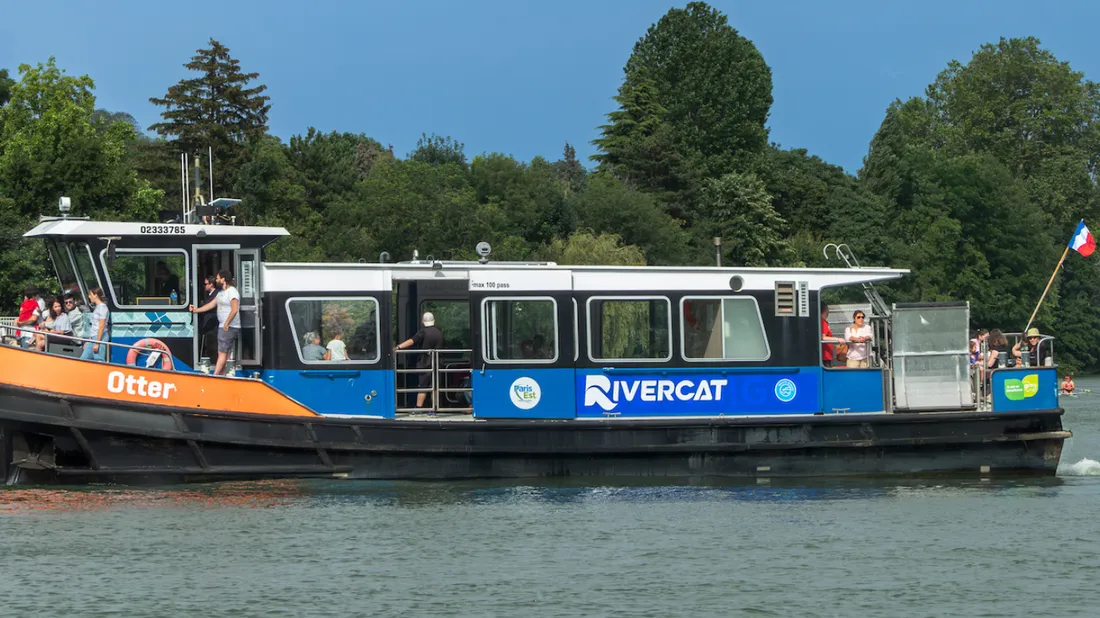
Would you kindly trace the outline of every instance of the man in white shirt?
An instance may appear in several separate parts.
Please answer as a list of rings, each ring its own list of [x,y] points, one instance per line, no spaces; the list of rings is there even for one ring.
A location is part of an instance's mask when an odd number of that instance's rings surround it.
[[[230,284],[233,275],[227,270],[222,270],[216,276],[215,280],[219,290],[215,299],[201,307],[190,306],[190,311],[200,313],[216,308],[218,320],[217,340],[218,344],[218,357],[214,373],[221,376],[225,368],[228,355],[233,349],[240,335],[241,323],[239,314],[240,296],[236,288]]]
[[[865,312],[858,310],[853,314],[854,324],[845,328],[845,339],[848,343],[848,349],[846,365],[849,368],[869,368],[869,344],[872,340],[872,329],[866,322]]]

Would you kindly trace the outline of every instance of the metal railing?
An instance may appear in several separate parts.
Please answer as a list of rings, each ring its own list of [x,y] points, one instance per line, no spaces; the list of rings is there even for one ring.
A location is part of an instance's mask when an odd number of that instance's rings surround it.
[[[174,359],[170,351],[97,340],[73,335],[66,335],[57,333],[10,325],[0,324],[0,342],[9,346],[66,358],[73,358],[73,356],[49,352],[49,344],[77,342],[82,349],[84,344],[89,343],[103,345],[109,348],[104,354],[105,359],[103,362],[111,363],[109,352],[111,348],[117,348],[149,353],[158,353]],[[19,343],[19,333],[26,333],[34,335],[45,335],[47,339],[47,351],[42,352],[32,348],[23,348]],[[13,345],[4,340],[12,336],[17,341]]]
[[[453,413],[472,413],[472,349],[450,349],[428,350],[409,349],[395,351],[395,413],[419,413],[436,414],[440,412]],[[408,399],[413,398],[422,393],[427,394],[430,399],[423,408],[408,405]],[[419,360],[420,355],[427,355],[431,365],[426,367],[410,366],[410,358]],[[424,375],[429,375],[429,386],[421,387],[419,378]],[[449,377],[467,375],[464,387],[462,379],[455,384]],[[416,376],[415,386],[404,385],[409,376]],[[401,359],[406,361],[402,367]]]

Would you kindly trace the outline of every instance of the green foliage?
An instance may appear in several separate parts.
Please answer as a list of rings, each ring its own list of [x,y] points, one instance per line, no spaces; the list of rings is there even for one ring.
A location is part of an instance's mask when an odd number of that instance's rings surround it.
[[[416,149],[408,155],[408,160],[421,162],[436,165],[442,165],[450,163],[464,167],[468,164],[464,150],[464,144],[450,138],[433,135],[423,134],[418,141]]]
[[[707,176],[714,177],[743,168],[746,160],[766,148],[768,134],[766,124],[772,102],[771,71],[754,45],[729,25],[726,16],[703,2],[690,2],[685,8],[671,10],[649,29],[645,36],[636,43],[624,70],[627,82],[642,80],[651,82],[656,92],[656,102],[667,111],[663,119],[674,128],[677,140],[685,152],[699,153]]]
[[[607,233],[596,234],[589,230],[582,230],[570,234],[566,239],[556,238],[537,252],[540,259],[566,265],[646,265],[644,253],[637,247],[630,245],[624,245],[622,239],[618,235]]]
[[[266,135],[270,97],[262,94],[266,89],[265,85],[249,86],[260,74],[241,72],[239,60],[230,56],[229,49],[214,39],[210,39],[209,48],[196,50],[196,54],[184,67],[200,74],[196,77],[182,80],[169,88],[164,97],[151,97],[149,101],[166,109],[162,114],[164,121],[148,127],[161,136],[172,139],[174,150],[192,155],[207,153],[207,147],[212,148],[217,165],[215,169],[215,185],[223,188],[231,185],[231,170],[242,163],[247,150],[244,145]]]
[[[741,174],[732,172],[717,179],[709,180],[703,188],[702,202],[716,222],[713,236],[722,237],[723,254],[729,265],[759,266],[788,264],[791,256],[790,248],[782,234],[785,223],[771,204],[772,199],[759,179],[751,173]]]
[[[6,104],[10,98],[12,89],[15,83],[10,77],[7,69],[0,69],[0,107]]]

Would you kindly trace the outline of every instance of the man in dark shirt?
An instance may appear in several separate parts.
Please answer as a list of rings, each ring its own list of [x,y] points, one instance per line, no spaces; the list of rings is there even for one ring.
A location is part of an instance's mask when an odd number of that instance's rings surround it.
[[[444,341],[443,333],[435,325],[434,315],[430,312],[425,312],[422,318],[423,328],[416,332],[413,337],[397,345],[395,349],[399,350],[413,347],[414,345],[419,349],[426,351],[434,350],[442,348]],[[417,364],[419,369],[432,369],[432,354],[421,354]],[[431,386],[433,371],[426,371],[420,374],[419,388],[427,388]],[[428,393],[421,392],[417,394],[416,408],[423,408]]]
[[[204,312],[199,319],[199,330],[201,338],[200,357],[204,356],[210,359],[216,359],[217,355],[216,344],[216,332],[218,321],[215,312]],[[205,280],[201,306],[205,306],[216,299],[218,290],[214,276],[208,276]]]

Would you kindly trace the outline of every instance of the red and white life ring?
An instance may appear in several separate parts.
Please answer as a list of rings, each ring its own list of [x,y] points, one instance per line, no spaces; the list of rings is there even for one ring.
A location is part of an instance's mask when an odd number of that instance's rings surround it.
[[[167,370],[172,370],[173,366],[171,353],[167,345],[163,342],[154,338],[146,338],[136,342],[128,352],[126,361],[128,365],[136,365],[137,359],[140,352],[139,348],[144,348],[161,352],[161,359],[160,364],[162,369]]]

